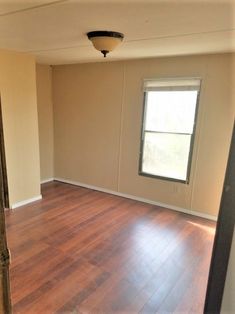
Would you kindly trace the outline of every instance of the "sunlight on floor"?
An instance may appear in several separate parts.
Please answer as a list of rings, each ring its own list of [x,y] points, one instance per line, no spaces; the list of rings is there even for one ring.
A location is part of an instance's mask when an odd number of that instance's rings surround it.
[[[200,229],[204,230],[205,231],[209,234],[211,235],[215,235],[215,232],[216,226],[214,227],[205,226],[201,224],[189,221],[187,222],[195,226]]]

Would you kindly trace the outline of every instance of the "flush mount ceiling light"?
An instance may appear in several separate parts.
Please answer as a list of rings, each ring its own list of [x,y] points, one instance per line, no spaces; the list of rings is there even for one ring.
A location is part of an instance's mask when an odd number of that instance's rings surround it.
[[[114,50],[122,41],[124,37],[125,36],[121,33],[112,31],[94,31],[87,33],[88,39],[91,40],[92,43],[94,47],[95,48],[99,51],[106,57],[107,53]]]

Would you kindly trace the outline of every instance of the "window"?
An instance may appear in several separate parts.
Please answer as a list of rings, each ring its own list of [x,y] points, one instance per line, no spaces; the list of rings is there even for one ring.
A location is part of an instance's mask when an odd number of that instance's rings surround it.
[[[141,140],[140,165],[139,174],[148,176],[157,177],[188,183],[189,179],[191,159],[193,146],[193,142],[198,99],[200,87],[200,79],[169,79],[167,80],[146,80],[144,83],[144,111]]]

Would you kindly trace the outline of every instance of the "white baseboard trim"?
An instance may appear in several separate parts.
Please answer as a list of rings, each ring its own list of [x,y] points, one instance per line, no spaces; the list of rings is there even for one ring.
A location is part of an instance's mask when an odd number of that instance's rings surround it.
[[[36,196],[32,198],[18,202],[11,205],[10,208],[13,209],[23,206],[28,204],[42,199],[42,195],[37,195],[39,196]]]
[[[158,206],[170,209],[176,211],[207,219],[215,221],[217,221],[217,217],[215,216],[196,211],[191,210],[182,208],[164,203],[154,201],[139,197],[111,190],[90,185],[75,181],[65,179],[57,177],[55,177],[54,180],[57,181],[74,185],[87,188],[90,189],[111,194],[138,201]]]
[[[49,178],[47,179],[41,180],[40,184],[41,183],[42,184],[54,181],[54,178]]]

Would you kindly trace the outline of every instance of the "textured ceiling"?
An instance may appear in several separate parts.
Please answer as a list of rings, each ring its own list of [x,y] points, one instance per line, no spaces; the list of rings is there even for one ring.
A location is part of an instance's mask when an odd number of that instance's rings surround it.
[[[229,0],[183,0],[137,0],[133,1],[123,0],[62,0],[58,1],[46,0],[0,0],[0,48],[32,53],[36,56],[38,62],[50,64],[61,64],[83,62],[103,61],[101,54],[93,48],[86,36],[87,32],[95,30],[112,30],[124,33],[125,37],[123,44],[113,52],[108,55],[107,60],[117,60],[149,57],[235,51],[235,1]]]

